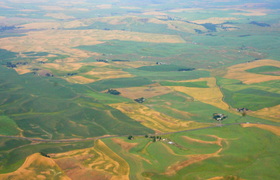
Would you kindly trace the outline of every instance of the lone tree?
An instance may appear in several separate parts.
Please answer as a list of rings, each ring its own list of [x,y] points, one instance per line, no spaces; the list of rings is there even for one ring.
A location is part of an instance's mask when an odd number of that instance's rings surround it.
[[[129,136],[128,137],[129,140],[133,140],[135,138],[131,135]]]

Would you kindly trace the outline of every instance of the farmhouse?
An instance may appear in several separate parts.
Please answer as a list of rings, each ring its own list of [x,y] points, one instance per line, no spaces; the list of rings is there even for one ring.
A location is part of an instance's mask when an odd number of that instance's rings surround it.
[[[213,115],[213,119],[218,120],[216,121],[220,121],[225,119],[228,117],[226,115],[217,113],[214,113]]]

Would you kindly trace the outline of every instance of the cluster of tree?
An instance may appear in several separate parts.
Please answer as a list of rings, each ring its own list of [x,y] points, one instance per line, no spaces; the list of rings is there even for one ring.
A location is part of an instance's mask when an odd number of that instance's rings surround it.
[[[51,157],[47,154],[43,152],[40,152],[40,153],[42,156],[50,158]]]
[[[50,73],[46,73],[45,76],[49,77],[53,77],[54,75]]]
[[[10,62],[7,62],[6,65],[6,67],[15,68],[17,67],[17,65]]]
[[[32,70],[35,71],[39,71],[41,69],[37,68],[33,68]]]
[[[114,59],[111,61],[120,62],[130,62],[130,60],[122,60],[118,59]]]
[[[118,91],[114,89],[109,89],[108,88],[107,93],[114,95],[119,95],[122,94]]]
[[[0,26],[0,31],[13,30],[18,28],[19,27],[13,26]]]
[[[27,62],[16,62],[18,63],[7,62],[6,65],[6,67],[16,68],[18,64],[19,65],[26,65],[29,63]]]
[[[162,137],[161,139],[161,136],[153,136],[145,135],[145,138],[151,138],[153,142],[160,141],[161,141]]]
[[[67,73],[67,76],[73,76],[79,74],[77,73]]]
[[[240,112],[245,112],[249,110],[249,109],[242,107],[244,108],[237,108],[237,111]]]
[[[133,100],[139,103],[141,103],[145,102],[146,99],[143,97],[139,98]]]
[[[178,69],[178,71],[192,71],[196,69],[194,68],[181,68],[183,69]]]
[[[103,62],[108,63],[109,61],[108,60],[100,59],[96,59],[97,62]]]
[[[252,24],[263,27],[270,27],[270,24],[260,22],[252,21],[248,24]]]

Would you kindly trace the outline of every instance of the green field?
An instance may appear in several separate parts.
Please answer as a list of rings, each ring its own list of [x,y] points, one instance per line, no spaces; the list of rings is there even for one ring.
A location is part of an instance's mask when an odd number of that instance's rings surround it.
[[[262,83],[259,83],[251,85],[240,84],[239,82],[233,81],[231,82],[221,78],[218,78],[218,84],[221,88],[222,91],[225,96],[225,102],[226,102],[230,105],[235,108],[240,108],[245,107],[251,110],[258,110],[266,107],[270,107],[275,106],[279,104],[280,98],[279,90],[277,87],[278,81],[270,81]]]
[[[4,118],[2,121],[9,124],[10,129],[17,126],[23,130],[23,135],[29,137],[35,137],[59,139],[78,137],[82,138],[87,137],[100,136],[106,134],[125,134],[129,133],[126,129],[133,133],[140,134],[144,132],[153,132],[144,127],[139,123],[126,116],[119,111],[110,107],[103,103],[109,103],[104,101],[105,95],[100,95],[87,86],[79,85],[72,85],[62,80],[54,78],[40,77],[36,77],[30,74],[27,74],[20,77],[12,70],[1,67],[1,74],[0,78],[2,91],[0,92],[1,104],[6,104],[1,106],[1,113],[8,115],[11,120]],[[122,101],[123,98],[112,97],[108,94],[108,101]],[[15,132],[1,129],[4,134],[17,134],[19,130],[13,131]],[[91,93],[94,97],[86,95]],[[79,94],[84,93],[84,95]],[[10,123],[15,122],[15,124]]]
[[[200,122],[205,123],[212,123],[214,124],[219,123],[213,119],[212,116],[213,113],[220,113],[228,115],[228,118],[223,121],[222,124],[247,122],[256,123],[272,123],[264,119],[257,118],[249,116],[242,117],[241,115],[236,114],[220,109],[211,105],[207,104],[197,101],[193,101],[192,98],[181,93],[170,93],[165,95],[153,97],[147,102],[147,106],[157,111],[168,115],[175,118],[183,120]],[[177,112],[177,110],[190,113],[189,116],[184,115]],[[164,102],[169,102],[169,105],[168,105]]]
[[[280,70],[280,68],[279,67],[271,66],[263,66],[259,67],[251,69],[245,70],[248,72],[260,74],[271,75],[279,76],[279,74],[273,74],[273,72],[279,72]]]
[[[136,147],[132,148],[128,153],[124,153],[120,146],[109,139],[104,140],[107,145],[125,159],[131,165],[131,173],[130,178],[133,179],[148,176],[152,179],[205,179],[218,176],[224,176],[224,177],[232,175],[240,178],[249,179],[258,179],[260,176],[263,179],[272,179],[278,177],[279,154],[278,150],[279,146],[279,137],[267,131],[256,128],[243,128],[238,125],[231,126],[219,127],[202,130],[189,132],[177,133],[170,135],[162,136],[162,138],[166,138],[175,143],[176,144],[169,144],[165,141],[155,142],[148,145],[151,140],[148,138],[140,137],[133,140],[124,140],[129,143],[139,143]],[[222,149],[218,156],[209,158],[190,165],[177,171],[175,175],[169,176],[161,174],[166,171],[168,166],[180,162],[188,160],[187,155],[198,154],[209,154],[218,151],[221,147]],[[207,136],[208,135],[214,135],[218,137],[223,138],[221,146],[214,144],[208,144],[189,141],[183,138],[183,136],[187,136],[196,139],[202,140],[208,142],[214,142],[218,140],[216,138]],[[140,161],[133,156],[133,154],[139,155],[150,162],[150,163],[142,159]],[[256,173],[254,169],[262,169]],[[267,165],[268,161],[272,163]],[[263,163],[267,164],[265,168]],[[270,142],[276,142],[271,144]]]
[[[175,80],[173,81],[188,80],[197,79],[203,77],[209,77],[210,75],[211,74],[207,71],[200,70],[190,71],[150,71],[146,71],[134,69],[126,69],[124,70],[136,76],[145,78],[146,79],[159,81],[157,80]]]
[[[25,140],[15,140],[7,138],[0,138],[1,142],[0,147],[0,164],[1,168],[0,173],[5,173],[14,171],[21,166],[24,161],[26,157],[34,153],[42,152],[47,154],[50,153],[56,153],[68,151],[76,149],[81,149],[91,147],[94,143],[91,141],[79,142],[73,143],[49,143],[31,144],[30,145],[31,141]],[[10,148],[8,152],[6,148]]]
[[[225,78],[229,68],[241,64],[246,67],[266,59],[280,61],[279,38],[280,27],[279,22],[280,6],[278,0],[259,0],[255,3],[251,0],[219,1],[147,0],[137,1],[125,0],[81,1],[83,2],[46,0],[40,1],[29,0],[24,2],[13,0],[4,0],[0,6],[0,180],[2,174],[16,171],[24,162],[27,157],[35,153],[50,154],[56,164],[55,168],[61,168],[60,176],[45,168],[44,161],[37,167],[30,166],[26,171],[35,176],[29,179],[59,179],[63,174],[73,180],[87,178],[106,179],[124,179],[129,170],[129,179],[134,180],[150,179],[155,180],[201,180],[219,177],[226,180],[272,180],[279,179],[280,159],[279,122],[273,118],[280,116],[277,111],[280,101],[280,80],[275,80],[258,83],[246,84],[238,80]],[[279,68],[277,63],[249,69],[245,71],[256,74],[279,76]],[[153,120],[162,117],[162,123],[171,124],[177,121],[180,126],[177,132],[156,131],[161,125]],[[206,97],[201,93],[215,89],[222,91],[222,95]],[[215,114],[225,114],[227,118],[219,122],[214,119]],[[108,89],[115,89],[121,91],[120,96],[107,93]],[[8,179],[20,179],[26,175],[13,173]],[[179,92],[179,88],[192,89],[198,91],[186,93]],[[146,97],[144,102],[135,101],[132,97]],[[254,124],[259,127],[241,127],[240,122],[249,125]],[[238,112],[235,108],[248,108],[249,112]],[[94,29],[104,35],[97,38]],[[51,76],[44,76],[39,72],[48,72]],[[61,152],[66,153],[61,157],[54,155]],[[154,35],[160,39],[146,39]],[[199,78],[211,78],[209,82]],[[187,127],[188,131],[178,131]],[[65,169],[64,162],[69,163]],[[181,43],[175,43],[179,38]],[[148,123],[155,123],[154,127]],[[129,136],[134,136],[130,141]]]
[[[17,125],[13,120],[6,116],[0,116],[0,125],[1,123],[0,130],[0,134],[3,135],[17,135],[19,134],[19,130]]]
[[[207,85],[207,81],[190,82],[178,82],[166,81],[162,81],[159,83],[163,86],[178,86],[193,87],[204,88],[208,88],[209,86]]]

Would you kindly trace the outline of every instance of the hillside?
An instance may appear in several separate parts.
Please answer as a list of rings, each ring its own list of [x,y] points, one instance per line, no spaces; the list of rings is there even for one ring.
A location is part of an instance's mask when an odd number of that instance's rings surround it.
[[[74,0],[65,1],[5,0],[0,3],[0,179],[86,179],[162,179],[207,179],[211,180],[234,179],[277,179],[280,159],[279,149],[280,115],[280,60],[279,41],[280,25],[279,21],[280,3],[275,0],[261,0],[254,2],[249,0],[219,1],[172,0],[167,2],[160,0],[151,0],[137,1],[126,0],[94,2],[86,0],[78,3]]]

